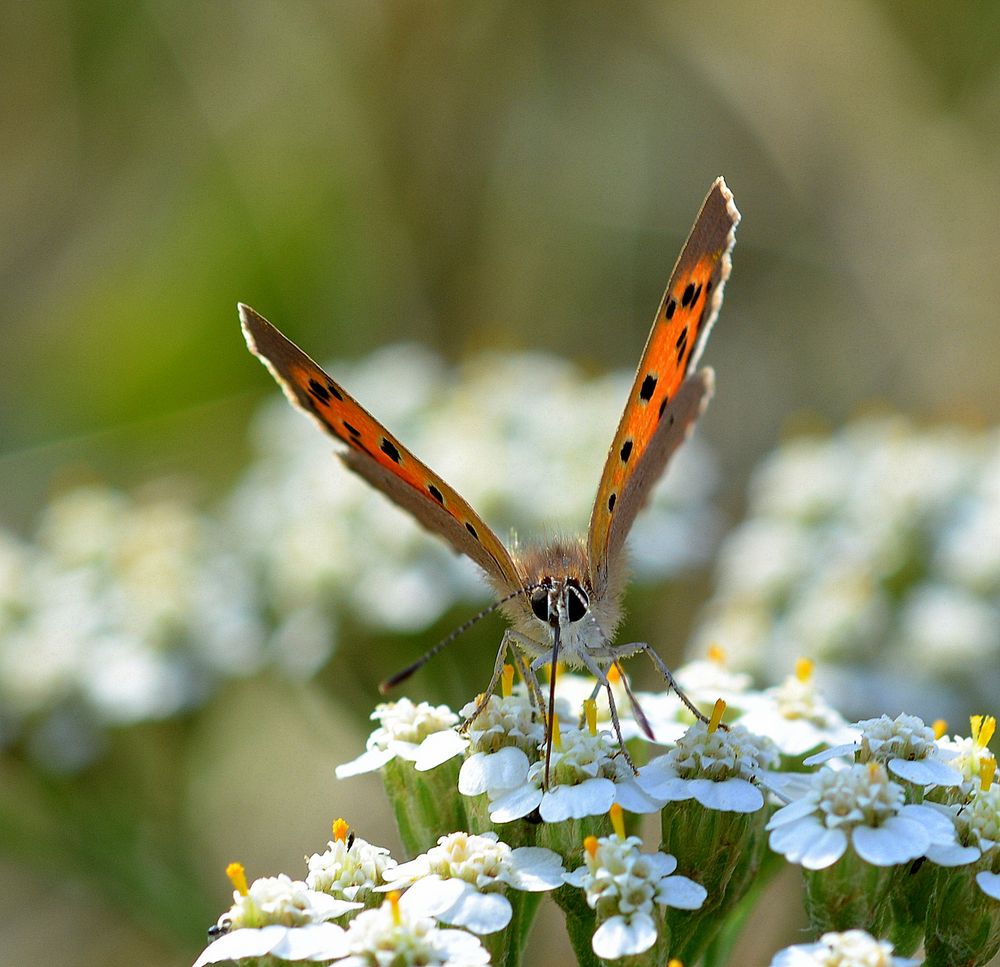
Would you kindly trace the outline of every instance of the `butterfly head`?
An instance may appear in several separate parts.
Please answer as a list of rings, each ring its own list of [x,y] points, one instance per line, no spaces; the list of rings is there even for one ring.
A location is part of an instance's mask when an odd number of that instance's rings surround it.
[[[556,624],[564,626],[580,621],[588,615],[590,607],[590,597],[588,592],[576,577],[554,578],[546,574],[539,582],[529,596],[530,607],[534,617],[550,627]]]

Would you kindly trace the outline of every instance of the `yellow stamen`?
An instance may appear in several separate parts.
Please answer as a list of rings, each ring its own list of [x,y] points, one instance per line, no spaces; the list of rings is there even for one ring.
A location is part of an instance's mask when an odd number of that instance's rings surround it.
[[[401,914],[399,900],[400,902],[401,892],[393,890],[387,894],[387,900],[390,905],[393,924],[398,927],[401,923]]]
[[[594,857],[598,848],[598,841],[596,836],[590,835],[585,838],[583,842],[584,850],[592,857]]]
[[[981,760],[979,768],[980,772],[979,776],[981,789],[985,792],[991,787],[997,768],[997,759],[991,755]]]
[[[976,741],[978,745],[984,748],[987,746],[993,737],[996,729],[996,718],[993,716],[983,716]]]
[[[551,742],[553,747],[557,749],[561,749],[561,734],[558,716],[554,714],[551,720]]]
[[[617,802],[610,807],[609,814],[615,834],[621,839],[625,839],[625,829],[624,824],[623,809]]]
[[[618,684],[623,677],[621,669],[617,662],[614,662],[608,670],[607,675],[608,681],[613,685]]]
[[[501,684],[503,698],[509,698],[512,693],[514,674],[514,667],[509,663],[504,665]]]
[[[943,719],[937,719],[932,724],[932,729],[936,740],[942,738],[947,732],[947,721]]]
[[[716,702],[708,724],[708,733],[715,733],[718,729],[727,706],[724,700],[719,697]]]
[[[795,666],[795,676],[803,684],[807,683],[812,679],[815,667],[815,662],[808,658],[801,657],[797,659]]]
[[[346,842],[349,826],[347,822],[341,818],[338,818],[332,825],[333,840],[339,842]]]
[[[243,865],[238,862],[231,862],[226,868],[226,874],[236,891],[242,896],[246,896],[249,892],[245,872]]]
[[[667,967],[684,967],[683,963],[678,959],[672,959],[668,961]]]
[[[585,719],[590,736],[596,736],[597,732],[597,703],[595,699],[588,699],[583,702],[584,708]]]
[[[726,654],[723,648],[717,644],[713,643],[707,648],[707,657],[709,661],[718,665],[724,665],[726,661]]]
[[[885,767],[877,761],[873,760],[867,763],[867,769],[870,781],[874,782],[883,781],[886,777]]]
[[[970,734],[974,741],[978,744],[978,738],[980,730],[984,717],[981,715],[972,715],[970,718]]]

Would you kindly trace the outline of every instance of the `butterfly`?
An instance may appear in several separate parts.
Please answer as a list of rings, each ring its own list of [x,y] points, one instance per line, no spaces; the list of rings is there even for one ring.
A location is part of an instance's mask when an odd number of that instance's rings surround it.
[[[696,367],[721,305],[740,216],[724,179],[713,182],[675,265],[654,321],[602,472],[586,537],[509,549],[463,497],[420,460],[312,360],[251,307],[240,304],[239,311],[248,348],[263,361],[290,400],[344,446],[340,458],[352,470],[482,569],[498,600],[489,610],[501,608],[509,622],[496,659],[492,680],[466,724],[476,719],[495,689],[509,652],[514,656],[536,708],[546,707],[535,672],[558,659],[575,668],[584,668],[598,680],[592,698],[605,687],[619,744],[624,748],[607,671],[619,660],[644,651],[696,716],[705,719],[677,687],[667,666],[647,642],[613,645],[615,631],[621,619],[625,574],[625,542],[637,516],[674,452],[690,434],[714,392],[714,371]],[[555,674],[549,678],[547,763],[550,755]],[[397,683],[421,666],[438,647],[382,685]],[[653,735],[640,711],[636,716],[648,734]]]

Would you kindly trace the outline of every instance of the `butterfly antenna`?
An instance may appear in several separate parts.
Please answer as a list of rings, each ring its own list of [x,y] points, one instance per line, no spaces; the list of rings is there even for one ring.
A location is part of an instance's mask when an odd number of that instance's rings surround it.
[[[379,694],[386,695],[393,688],[410,677],[447,646],[481,620],[495,611],[511,600],[521,595],[530,593],[540,587],[537,583],[520,588],[501,598],[479,612],[463,623],[421,656],[415,661],[379,684]]]

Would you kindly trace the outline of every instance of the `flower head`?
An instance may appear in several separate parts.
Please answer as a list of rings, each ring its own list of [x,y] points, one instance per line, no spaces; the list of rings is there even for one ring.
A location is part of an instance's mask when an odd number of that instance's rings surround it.
[[[365,752],[357,758],[337,767],[336,774],[339,779],[379,769],[397,757],[412,762],[418,771],[429,770],[458,754],[466,747],[467,741],[452,728],[458,723],[458,716],[445,705],[433,706],[426,702],[414,703],[406,697],[395,702],[378,704],[369,718],[380,723],[367,740]]]
[[[397,864],[386,848],[374,846],[360,837],[347,835],[347,824],[339,819],[334,825],[334,836],[325,852],[312,854],[307,861],[309,871],[306,882],[310,889],[352,901],[364,901],[373,890],[385,882],[385,874]]]
[[[845,770],[822,769],[812,776],[808,792],[801,798],[778,810],[768,823],[771,848],[807,869],[816,870],[831,866],[851,847],[862,860],[876,866],[889,866],[909,861],[925,854],[933,844],[951,842],[955,836],[950,820],[929,806],[904,804],[904,789],[889,778],[884,766],[875,761],[864,765],[857,764]]]
[[[641,839],[634,836],[627,838],[617,834],[607,837],[588,837],[584,844],[584,865],[563,877],[567,883],[585,890],[588,905],[596,911],[599,924],[593,938],[593,951],[601,958],[614,959],[644,952],[655,944],[662,910],[668,906],[692,911],[702,905],[708,894],[703,887],[686,877],[674,874],[678,862],[670,854],[641,852]]]
[[[841,933],[825,933],[818,942],[793,946],[779,952],[771,962],[771,967],[917,967],[920,961],[893,956],[893,947],[889,942],[878,940],[863,930],[851,930]]]
[[[412,861],[387,871],[386,880],[395,887],[410,885],[405,895],[411,911],[482,934],[492,933],[508,926],[512,915],[511,904],[504,894],[508,888],[532,892],[540,892],[555,889],[562,884],[563,867],[558,853],[539,847],[512,848],[499,840],[495,833],[475,834],[456,832],[440,838],[437,845]]]

